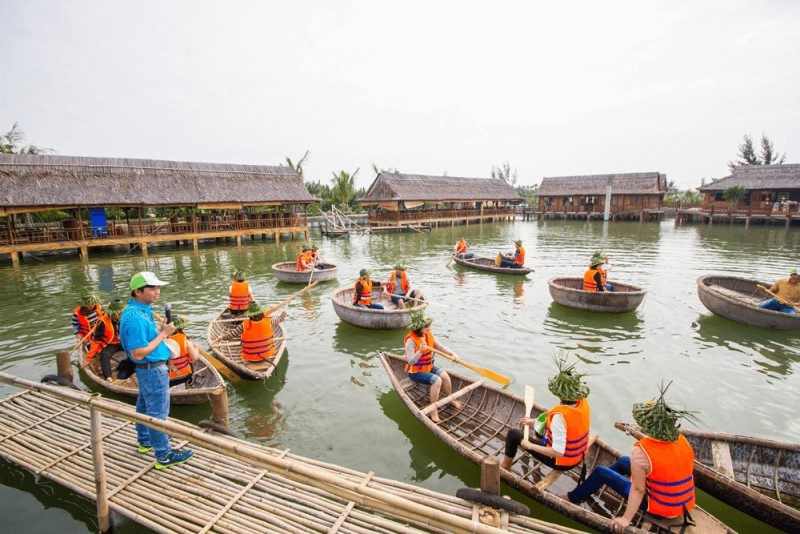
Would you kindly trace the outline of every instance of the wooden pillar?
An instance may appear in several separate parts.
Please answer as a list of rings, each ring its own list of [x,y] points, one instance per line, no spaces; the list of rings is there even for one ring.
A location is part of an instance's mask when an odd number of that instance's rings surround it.
[[[745,228],[748,229],[750,225],[751,219],[752,218],[748,217],[746,219],[746,223]]]
[[[278,230],[277,230],[274,232],[275,242],[276,245],[280,244],[280,231]]]
[[[194,253],[196,254],[199,253],[198,240],[195,236],[192,241]]]
[[[67,350],[60,350],[56,352],[57,374],[60,377],[73,382],[74,376],[70,358],[71,356],[71,352]]]
[[[480,488],[483,492],[494,495],[500,495],[500,462],[496,456],[486,456],[481,462],[481,471]]]
[[[90,404],[91,430],[91,445],[95,479],[98,525],[100,533],[107,533],[111,531],[111,525],[109,509],[106,486],[106,474],[104,464],[102,437],[102,414]]]
[[[241,234],[237,234],[236,237],[236,243],[237,247],[241,247],[242,242],[241,238]]]
[[[16,251],[11,251],[10,253],[11,257],[12,265],[15,269],[20,267],[20,260],[19,253]]]
[[[140,246],[140,247],[142,250],[142,254],[145,259],[149,258],[148,257],[147,241],[141,241]]]
[[[81,260],[85,263],[88,263],[88,250],[87,246],[84,245],[79,248]]]
[[[229,429],[228,410],[228,402],[227,391],[224,386],[212,391],[210,395],[210,399],[212,407],[212,420],[217,423]]]

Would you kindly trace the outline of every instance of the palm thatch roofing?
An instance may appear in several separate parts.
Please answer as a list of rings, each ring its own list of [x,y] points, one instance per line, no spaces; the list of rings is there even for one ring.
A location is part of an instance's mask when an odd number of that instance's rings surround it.
[[[637,195],[662,195],[667,193],[667,175],[656,172],[641,172],[637,173],[610,174],[575,176],[551,177],[544,177],[538,191],[539,197],[552,196],[582,196],[605,195],[607,185],[611,184],[611,194],[616,195],[624,194]]]
[[[183,206],[307,204],[317,201],[308,192],[300,176],[290,167],[166,161],[134,159],[37,155],[0,155],[0,209],[16,207],[29,207],[39,209],[70,206]]]
[[[731,175],[717,180],[697,189],[701,192],[721,192],[730,187],[740,186],[747,190],[777,190],[800,189],[800,164],[778,164],[774,165],[748,165],[735,167]]]
[[[359,201],[364,204],[399,201],[416,201],[436,203],[447,202],[505,201],[512,203],[521,203],[525,200],[517,194],[513,187],[501,179],[465,178],[461,177],[414,175],[382,172],[376,178],[369,188],[366,195]]]

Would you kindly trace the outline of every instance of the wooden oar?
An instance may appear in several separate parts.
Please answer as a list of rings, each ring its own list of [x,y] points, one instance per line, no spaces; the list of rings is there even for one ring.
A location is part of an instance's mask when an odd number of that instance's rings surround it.
[[[764,286],[758,283],[758,287],[779,301],[791,307],[796,311],[800,313],[800,307],[793,304],[784,298],[772,292]]]
[[[402,297],[384,292],[388,297],[397,296],[402,299],[414,301],[422,303],[431,304],[449,308],[450,306],[441,303],[428,301],[429,300],[424,300],[416,298],[408,297],[409,296]]]
[[[446,262],[445,266],[447,269],[455,258],[457,254],[453,253],[448,261]]]
[[[534,403],[534,395],[535,391],[533,387],[526,385],[525,388],[524,398],[525,412],[525,417],[530,418],[531,413]],[[529,438],[530,429],[530,425],[525,425],[523,432],[523,441],[527,442]]]
[[[506,386],[510,383],[510,378],[504,376],[489,369],[483,368],[473,364],[471,364],[459,358],[457,362],[452,356],[436,349],[430,346],[431,351],[448,359],[464,366],[487,378],[488,378]]]
[[[241,340],[236,341],[232,341],[220,342],[213,344],[217,347],[228,346],[236,346],[241,344]],[[283,341],[288,339],[288,337],[274,337],[271,342],[278,342]]]

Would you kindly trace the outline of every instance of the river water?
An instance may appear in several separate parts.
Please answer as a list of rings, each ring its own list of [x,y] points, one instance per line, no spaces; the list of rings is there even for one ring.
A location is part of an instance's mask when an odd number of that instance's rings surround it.
[[[710,314],[696,296],[696,277],[705,273],[728,273],[772,282],[798,265],[799,231],[775,227],[673,225],[671,219],[660,223],[517,222],[440,228],[424,234],[411,233],[318,240],[323,257],[340,266],[338,281],[321,284],[292,303],[286,323],[291,340],[277,376],[265,383],[242,381],[229,386],[231,427],[249,440],[285,448],[291,446],[292,452],[452,494],[460,487],[479,485],[479,468],[440,442],[411,415],[394,392],[376,354],[381,350],[400,351],[405,331],[368,331],[339,322],[328,297],[338,286],[351,286],[362,266],[374,269],[374,278],[385,280],[397,260],[407,264],[410,281],[434,301],[429,308],[436,337],[466,360],[513,378],[509,390],[521,395],[526,383],[535,387],[539,404],[554,404],[545,382],[554,372],[553,355],[567,352],[579,358],[591,389],[594,431],[626,454],[633,440],[613,428],[614,421],[629,421],[631,403],[653,398],[662,379],[673,381],[667,401],[699,412],[703,428],[797,441],[800,428],[795,412],[800,384],[800,351],[796,334],[744,326]],[[54,351],[71,346],[70,312],[83,288],[96,288],[105,302],[113,296],[124,297],[131,274],[147,268],[172,284],[162,291],[162,300],[192,320],[186,332],[204,347],[207,323],[225,304],[232,270],[246,268],[255,294],[262,303],[274,303],[299,289],[276,281],[269,270],[273,263],[295,259],[300,240],[279,243],[205,245],[196,256],[190,247],[153,249],[147,261],[137,253],[92,253],[88,266],[74,258],[28,259],[20,270],[0,266],[0,370],[35,381],[55,370]],[[0,461],[0,513],[7,532],[83,532],[95,529],[94,504],[50,483],[35,482],[28,473]],[[637,312],[621,315],[600,315],[567,309],[553,303],[545,281],[555,276],[581,276],[593,249],[606,250],[614,267],[610,278],[647,288],[647,297]],[[478,254],[494,257],[499,250],[512,251],[515,238],[523,239],[529,265],[537,271],[522,279],[445,266],[450,248],[462,233]],[[741,532],[770,529],[704,495],[699,502]],[[576,524],[506,487],[504,491],[530,506],[535,516],[572,526]],[[211,415],[209,405],[173,407],[171,415],[194,423]],[[122,532],[141,531],[136,525],[124,523]],[[16,391],[0,384],[0,397]],[[88,379],[79,375],[76,381],[89,390]]]

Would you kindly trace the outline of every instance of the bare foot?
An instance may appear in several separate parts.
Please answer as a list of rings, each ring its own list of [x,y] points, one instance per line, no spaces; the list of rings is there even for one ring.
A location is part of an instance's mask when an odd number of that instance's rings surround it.
[[[437,424],[441,422],[439,417],[438,412],[433,411],[430,415],[431,420],[435,423],[437,423]]]
[[[450,404],[456,409],[459,410],[463,409],[463,403],[457,400],[453,400]]]

